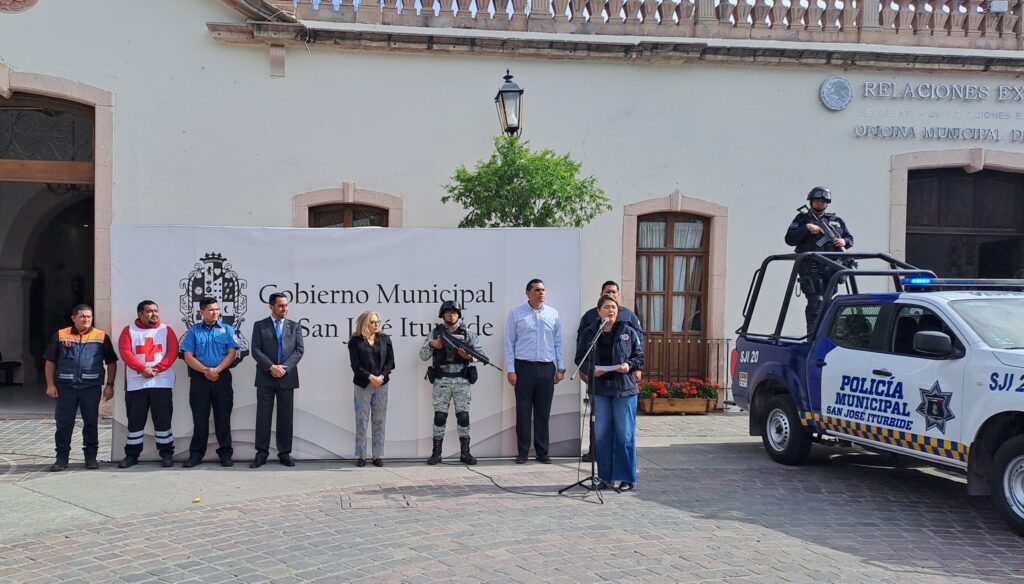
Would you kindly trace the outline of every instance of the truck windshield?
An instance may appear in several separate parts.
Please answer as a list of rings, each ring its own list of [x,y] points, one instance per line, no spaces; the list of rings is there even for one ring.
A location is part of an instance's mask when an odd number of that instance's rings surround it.
[[[1000,349],[1024,349],[1024,298],[980,299],[962,300],[950,302],[950,305],[982,339],[989,346]]]

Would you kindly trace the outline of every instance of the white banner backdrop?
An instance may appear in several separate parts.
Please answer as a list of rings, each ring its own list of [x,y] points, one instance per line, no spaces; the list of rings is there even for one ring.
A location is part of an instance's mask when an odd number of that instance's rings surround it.
[[[253,456],[255,414],[254,361],[248,352],[253,323],[269,316],[268,296],[281,291],[290,297],[290,317],[304,328],[305,355],[299,365],[300,385],[295,394],[293,455],[299,459],[354,458],[353,384],[346,344],[358,315],[369,308],[379,312],[394,343],[396,368],[390,380],[384,457],[426,457],[430,453],[433,415],[430,384],[424,379],[427,364],[418,358],[419,347],[437,322],[440,302],[451,299],[464,306],[463,317],[470,330],[479,334],[487,356],[504,369],[503,342],[508,311],[526,301],[525,284],[534,277],[545,281],[549,302],[561,315],[567,366],[570,370],[580,309],[580,238],[577,229],[308,229],[176,226],[111,226],[113,338],[135,317],[136,303],[147,298],[159,303],[162,320],[180,337],[198,318],[198,298],[208,295],[219,299],[224,319],[240,333],[244,359],[233,369],[234,407],[231,419],[235,458],[242,461]],[[480,379],[473,387],[470,411],[473,451],[478,457],[515,456],[515,394],[500,371],[479,365]],[[579,454],[579,383],[566,380],[556,386],[550,424],[552,456],[570,456]],[[193,426],[188,401],[189,382],[185,364],[179,360],[175,366],[173,431],[177,458],[186,457]],[[112,454],[120,458],[127,433],[122,371],[115,398]],[[454,411],[450,412],[444,452],[447,457],[458,451]],[[148,421],[143,459],[157,460],[151,425]],[[216,443],[211,419],[209,457],[214,457]]]

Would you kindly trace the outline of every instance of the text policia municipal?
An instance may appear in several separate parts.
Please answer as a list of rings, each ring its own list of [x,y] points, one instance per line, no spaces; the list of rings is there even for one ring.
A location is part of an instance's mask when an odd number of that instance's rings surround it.
[[[464,288],[455,283],[448,288],[440,288],[436,283],[430,288],[404,288],[397,284],[388,287],[382,284],[376,285],[374,294],[365,289],[318,289],[314,283],[304,286],[297,281],[284,288],[279,288],[277,283],[266,284],[260,288],[259,298],[262,303],[269,303],[269,296],[274,293],[283,293],[292,304],[365,304],[371,302],[371,298],[378,304],[439,304],[445,301],[454,301],[457,305],[466,306],[472,303],[494,303],[493,282],[489,281],[481,288]]]

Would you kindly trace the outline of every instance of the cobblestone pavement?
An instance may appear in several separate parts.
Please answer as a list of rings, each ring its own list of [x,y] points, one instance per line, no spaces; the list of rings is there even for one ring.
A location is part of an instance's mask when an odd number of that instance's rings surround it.
[[[1024,575],[1024,540],[1010,533],[983,500],[968,499],[963,478],[925,467],[895,465],[892,458],[860,451],[817,448],[806,466],[794,468],[771,464],[757,440],[747,436],[744,415],[640,418],[641,469],[640,490],[630,493],[607,492],[603,506],[579,489],[566,498],[555,492],[578,478],[576,464],[515,465],[505,461],[485,461],[470,472],[458,465],[389,464],[386,469],[356,469],[331,463],[302,463],[295,469],[276,471],[291,477],[326,475],[366,478],[358,485],[317,488],[296,494],[248,497],[221,504],[200,504],[112,518],[92,516],[58,530],[42,526],[31,534],[8,537],[0,527],[0,582],[434,582],[573,582],[603,580],[638,582],[1021,582]],[[191,470],[74,471],[60,475],[62,493],[86,479],[105,486],[116,499],[118,486],[130,478],[155,487],[165,477],[194,477],[252,482],[268,476],[262,470],[205,468]],[[52,421],[0,419],[3,452],[43,448],[52,430]],[[27,487],[41,491],[54,475],[38,473],[0,486],[0,502]],[[400,479],[384,470],[418,476],[418,480]],[[21,434],[39,442],[10,443]]]
[[[55,426],[51,415],[19,414],[7,416],[0,414],[0,484],[49,475],[47,470],[54,460],[54,436]],[[99,426],[99,448],[97,454],[99,460],[110,461],[111,429],[110,418],[101,418]],[[69,460],[72,464],[85,462],[82,452],[82,422],[78,418],[72,440],[72,447]]]

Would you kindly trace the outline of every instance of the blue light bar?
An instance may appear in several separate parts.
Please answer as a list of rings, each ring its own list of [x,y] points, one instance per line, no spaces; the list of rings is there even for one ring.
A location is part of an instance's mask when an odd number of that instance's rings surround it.
[[[983,279],[961,278],[936,278],[928,276],[911,276],[900,279],[901,285],[908,286],[928,287],[959,288],[973,287],[978,288],[1008,287],[1019,288],[1024,288],[1024,279]]]

